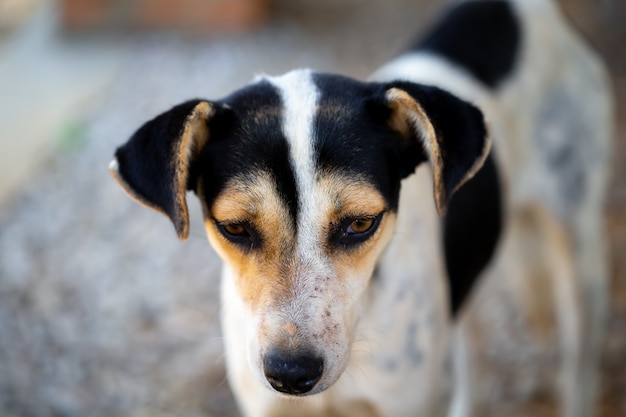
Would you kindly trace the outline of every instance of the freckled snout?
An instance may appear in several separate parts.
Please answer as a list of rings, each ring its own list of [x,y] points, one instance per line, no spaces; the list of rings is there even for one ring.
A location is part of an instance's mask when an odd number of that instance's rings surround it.
[[[274,350],[269,352],[265,357],[263,362],[265,378],[275,390],[285,394],[294,395],[302,395],[311,391],[320,379],[322,375],[324,367],[324,360],[310,353],[293,355]]]

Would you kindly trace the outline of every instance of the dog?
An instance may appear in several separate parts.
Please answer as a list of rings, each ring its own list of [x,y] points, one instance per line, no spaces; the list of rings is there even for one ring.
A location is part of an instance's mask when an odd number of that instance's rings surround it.
[[[203,209],[205,230],[212,245],[224,262],[222,278],[222,322],[229,380],[242,413],[247,416],[359,416],[470,415],[462,349],[455,348],[454,324],[478,280],[490,275],[506,276],[530,268],[549,277],[560,273],[567,284],[579,289],[585,309],[566,342],[576,344],[575,367],[581,372],[592,366],[598,348],[607,274],[601,216],[611,139],[611,103],[606,73],[597,58],[569,28],[557,8],[546,0],[476,0],[457,3],[405,53],[381,68],[366,81],[304,69],[277,76],[262,76],[221,100],[194,99],[181,104],[145,123],[116,153],[109,170],[130,197],[170,218],[180,239],[188,238],[189,226],[186,191],[196,192]],[[567,385],[570,415],[584,415],[584,392],[591,399],[595,388],[593,378]],[[541,244],[541,264],[524,257],[529,224],[538,230],[530,239]],[[445,395],[453,384],[452,400]]]

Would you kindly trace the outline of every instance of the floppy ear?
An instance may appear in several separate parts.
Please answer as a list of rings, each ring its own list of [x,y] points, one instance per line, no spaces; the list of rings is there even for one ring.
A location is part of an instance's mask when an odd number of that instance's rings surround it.
[[[192,100],[176,106],[146,123],[136,131],[127,143],[117,149],[114,159],[109,166],[111,174],[128,194],[142,204],[168,216],[174,224],[178,237],[182,240],[187,239],[189,232],[189,218],[185,195],[188,187],[191,166],[199,153],[208,141],[209,133],[207,122],[215,111],[214,105],[206,101]]]
[[[385,94],[386,104],[392,110],[387,123],[402,136],[402,157],[404,161],[404,176],[410,175],[422,160],[429,160],[432,168],[434,184],[434,197],[438,214],[444,217],[449,200],[453,194],[481,168],[489,152],[491,141],[481,110],[470,104],[439,88],[407,82],[395,82],[387,85]]]

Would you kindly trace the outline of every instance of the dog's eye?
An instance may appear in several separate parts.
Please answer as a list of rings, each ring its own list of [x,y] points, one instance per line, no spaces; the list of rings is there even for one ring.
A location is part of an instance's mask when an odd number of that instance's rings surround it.
[[[245,249],[250,249],[259,245],[260,241],[259,237],[253,227],[246,223],[222,223],[216,222],[217,228],[224,237],[233,243]]]
[[[230,235],[237,236],[241,236],[247,233],[245,227],[241,224],[229,224],[223,226],[225,231]]]
[[[346,230],[346,234],[350,235],[353,234],[359,234],[364,233],[371,229],[374,224],[374,218],[366,218],[364,219],[357,219],[352,221]]]
[[[349,217],[340,222],[338,229],[331,238],[336,242],[343,246],[347,247],[356,245],[366,240],[372,236],[380,223],[383,213],[378,214],[378,215],[370,217]]]

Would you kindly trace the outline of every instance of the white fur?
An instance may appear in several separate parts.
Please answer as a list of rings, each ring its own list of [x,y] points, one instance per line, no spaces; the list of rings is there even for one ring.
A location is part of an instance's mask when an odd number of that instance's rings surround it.
[[[299,236],[298,241],[299,255],[311,254],[319,250],[317,233],[319,225],[318,221],[319,213],[317,205],[324,202],[316,198],[316,192],[313,141],[313,124],[319,93],[313,81],[309,70],[300,70],[288,73],[280,77],[269,78],[269,81],[279,89],[285,113],[283,119],[283,132],[290,146],[290,157],[292,165],[295,169],[295,175],[297,183],[300,211],[298,220],[298,228]]]
[[[402,55],[383,66],[371,75],[370,80],[375,81],[406,80],[436,86],[452,93],[459,97],[472,102],[489,97],[489,92],[475,81],[467,71],[441,57],[428,53],[421,52]]]

